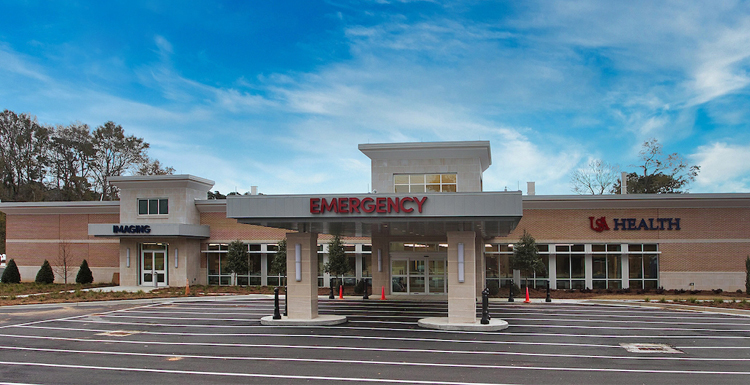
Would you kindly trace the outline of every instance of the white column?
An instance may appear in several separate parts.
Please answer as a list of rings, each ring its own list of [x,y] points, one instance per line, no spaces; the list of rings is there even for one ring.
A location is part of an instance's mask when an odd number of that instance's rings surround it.
[[[585,244],[585,258],[584,262],[585,284],[585,288],[589,289],[593,288],[593,262],[592,249],[591,244]]]
[[[269,254],[265,253],[266,250],[260,249],[264,252],[261,255],[261,285],[263,286],[267,286],[267,273],[268,265]]]
[[[549,272],[548,270],[550,284],[550,288],[551,290],[555,290],[557,289],[556,282],[556,254],[550,254],[549,257]]]
[[[622,288],[625,289],[629,288],[629,257],[627,244],[621,244],[622,255],[621,259],[622,279]]]

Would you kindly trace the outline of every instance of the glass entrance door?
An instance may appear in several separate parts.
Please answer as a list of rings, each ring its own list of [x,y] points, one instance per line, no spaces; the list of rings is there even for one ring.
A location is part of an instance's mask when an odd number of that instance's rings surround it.
[[[143,244],[141,252],[141,285],[146,286],[162,286],[166,285],[166,245],[154,244]]]
[[[444,256],[412,257],[394,257],[391,262],[391,267],[392,293],[397,294],[445,294],[447,289],[446,286],[446,261]]]

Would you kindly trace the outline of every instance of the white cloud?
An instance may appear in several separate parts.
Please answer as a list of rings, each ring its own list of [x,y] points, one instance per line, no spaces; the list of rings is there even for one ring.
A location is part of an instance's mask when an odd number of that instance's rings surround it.
[[[693,162],[701,167],[700,172],[696,179],[695,183],[701,191],[710,192],[750,192],[750,145],[729,144],[722,142],[715,142],[697,148],[696,152],[689,157]]]

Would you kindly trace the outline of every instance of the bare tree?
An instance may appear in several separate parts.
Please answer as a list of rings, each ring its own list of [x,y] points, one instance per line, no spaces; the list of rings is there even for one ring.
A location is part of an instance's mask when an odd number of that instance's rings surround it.
[[[68,279],[72,274],[75,264],[73,260],[74,259],[71,244],[66,240],[62,240],[59,244],[59,248],[57,257],[55,263],[54,270],[56,274],[63,278],[65,286],[68,282]]]
[[[627,176],[627,192],[631,194],[636,193],[678,193],[689,192],[686,188],[697,176],[701,167],[696,165],[690,166],[679,154],[674,153],[664,156],[661,145],[656,138],[643,143],[642,148],[639,155],[643,164],[630,167],[639,167],[643,173],[630,172]],[[619,178],[613,189],[613,193],[619,193],[621,183]]]
[[[95,154],[90,165],[95,187],[101,194],[101,200],[113,200],[117,198],[117,192],[114,186],[108,184],[107,179],[112,176],[120,176],[136,168],[143,161],[149,146],[143,139],[132,136],[125,136],[123,127],[110,121],[96,128],[92,135],[92,141]]]
[[[174,167],[169,166],[165,166],[161,164],[159,160],[151,160],[148,156],[144,156],[142,163],[140,163],[136,172],[136,175],[173,175],[175,171]]]
[[[609,192],[618,180],[619,169],[616,165],[612,165],[599,159],[594,159],[588,162],[587,168],[576,170],[571,177],[572,192],[582,195],[601,195]]]

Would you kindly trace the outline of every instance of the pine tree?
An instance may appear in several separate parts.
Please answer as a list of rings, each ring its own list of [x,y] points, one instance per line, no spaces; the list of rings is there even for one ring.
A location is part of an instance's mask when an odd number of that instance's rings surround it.
[[[87,261],[84,259],[81,264],[78,272],[76,278],[76,283],[81,284],[89,284],[93,282],[93,276],[92,272],[89,267]]]
[[[20,273],[14,260],[15,259],[11,259],[7,265],[0,280],[3,283],[21,283],[21,278]]]
[[[510,260],[510,263],[513,268],[521,271],[526,279],[532,274],[538,272],[545,272],[546,268],[542,259],[539,254],[534,238],[525,229],[518,243],[514,244],[513,254]]]
[[[270,264],[269,271],[273,274],[286,275],[287,267],[287,242],[285,238],[278,243],[278,249],[272,260]]]
[[[330,274],[331,278],[341,276],[349,272],[350,268],[343,244],[339,235],[334,235],[333,239],[329,242],[328,253],[328,262],[325,263],[324,267],[324,271]]]
[[[229,245],[225,263],[222,259],[222,264],[226,264],[227,270],[232,273],[234,279],[234,283],[236,286],[236,276],[239,274],[247,274],[249,267],[249,253],[246,245],[241,240],[234,240]]]
[[[35,280],[36,283],[46,284],[50,284],[54,282],[54,273],[51,266],[47,260],[44,260],[43,264],[37,274]]]

